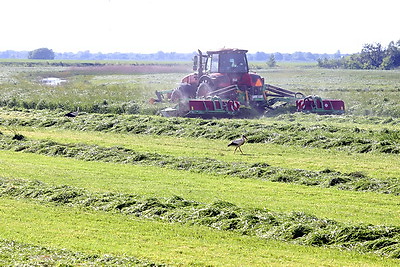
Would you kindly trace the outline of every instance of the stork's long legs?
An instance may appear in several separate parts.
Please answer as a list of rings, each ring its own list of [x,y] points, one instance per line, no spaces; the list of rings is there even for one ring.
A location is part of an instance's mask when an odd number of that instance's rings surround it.
[[[240,147],[244,144],[247,139],[243,134],[241,139],[237,139],[232,141],[228,144],[228,148],[230,146],[235,146],[234,154],[235,154],[237,149],[239,148],[239,149],[242,155],[243,154],[244,154]]]
[[[237,149],[239,149],[242,155],[243,153],[243,152],[240,147],[241,146],[237,146],[234,151],[234,155]]]

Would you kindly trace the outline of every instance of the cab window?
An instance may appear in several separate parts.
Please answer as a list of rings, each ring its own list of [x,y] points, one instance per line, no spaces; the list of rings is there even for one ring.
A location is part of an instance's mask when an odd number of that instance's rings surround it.
[[[244,73],[248,72],[247,65],[246,54],[236,53],[232,54],[221,54],[220,57],[220,61],[219,72],[224,73]]]
[[[219,72],[219,54],[213,54],[211,58],[211,67],[210,69],[211,73],[215,73]]]

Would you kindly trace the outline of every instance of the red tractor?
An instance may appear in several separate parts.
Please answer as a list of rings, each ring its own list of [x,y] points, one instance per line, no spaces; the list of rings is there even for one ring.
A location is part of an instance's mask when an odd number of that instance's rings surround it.
[[[180,116],[221,117],[240,115],[244,109],[257,111],[258,113],[262,113],[269,109],[273,109],[276,103],[287,103],[296,104],[296,100],[305,99],[304,95],[298,92],[294,92],[270,85],[264,83],[264,78],[254,73],[250,73],[246,56],[247,50],[235,49],[222,49],[215,51],[208,51],[205,55],[199,50],[194,59],[193,73],[188,75],[183,78],[179,87],[173,90],[158,92],[156,94],[158,99],[153,101],[162,101],[167,96],[168,100],[177,104],[176,108],[168,108],[162,111],[164,116]],[[344,113],[344,104],[339,111],[324,109],[324,113]],[[303,111],[315,112],[319,111],[307,109]],[[330,105],[329,107],[337,107],[337,105]]]

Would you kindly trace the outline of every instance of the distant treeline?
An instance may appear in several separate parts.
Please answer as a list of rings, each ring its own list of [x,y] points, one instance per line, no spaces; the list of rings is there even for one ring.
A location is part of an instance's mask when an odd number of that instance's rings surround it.
[[[122,53],[118,52],[110,53],[92,53],[89,51],[81,51],[76,53],[70,52],[58,53],[54,51],[54,60],[126,60],[149,61],[191,61],[196,52],[188,53],[166,52],[160,51],[156,53],[147,54],[135,53]],[[314,62],[321,58],[334,59],[338,59],[347,55],[343,55],[338,51],[334,54],[320,54],[308,52],[282,53],[277,52],[275,53],[271,53],[257,52],[248,54],[248,61],[263,61],[267,62],[271,57],[272,54],[276,61],[295,62]],[[0,52],[0,58],[5,59],[28,59],[30,51],[20,51],[9,50]]]
[[[322,58],[318,59],[318,66],[325,68],[335,68],[358,69],[386,69],[384,70],[394,69],[400,67],[400,40],[396,42],[391,41],[387,47],[383,47],[380,43],[369,44],[365,44],[362,49],[360,53],[358,53],[338,58]]]

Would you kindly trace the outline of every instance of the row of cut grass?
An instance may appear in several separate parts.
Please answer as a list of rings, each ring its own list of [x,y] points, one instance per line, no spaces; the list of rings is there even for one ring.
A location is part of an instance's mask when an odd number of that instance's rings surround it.
[[[150,166],[142,166],[97,162],[89,162],[72,159],[6,151],[0,151],[1,171],[3,177],[37,180],[56,185],[69,185],[94,191],[107,192],[117,192],[159,197],[171,197],[175,195],[200,202],[209,203],[219,200],[227,201],[244,208],[265,208],[275,211],[300,211],[315,215],[322,218],[327,218],[345,222],[393,225],[400,225],[400,216],[396,216],[397,212],[398,196],[364,192],[354,192],[278,183],[257,180],[182,171]]]
[[[229,140],[209,140],[201,138],[181,138],[166,136],[121,134],[97,132],[88,132],[39,128],[19,127],[17,131],[28,138],[39,139],[47,139],[62,143],[77,143],[94,144],[107,147],[118,146],[122,146],[140,152],[154,152],[178,157],[186,154],[189,152],[199,158],[211,158],[228,162],[241,162],[256,163],[263,162],[273,166],[286,168],[301,169],[316,171],[320,171],[328,169],[345,173],[360,172],[370,177],[382,179],[388,179],[400,176],[400,159],[398,155],[369,153],[365,154],[343,152],[339,151],[314,148],[301,148],[290,146],[271,144],[254,144],[248,143],[243,146],[244,155],[234,154],[232,148],[227,147]],[[10,131],[5,130],[4,133],[12,134]]]
[[[2,198],[0,205],[0,230],[2,237],[20,242],[66,249],[93,254],[104,254],[132,256],[142,259],[147,259],[154,262],[178,265],[249,266],[273,265],[310,266],[320,265],[331,266],[345,265],[350,266],[358,265],[369,266],[397,264],[396,260],[385,259],[370,255],[362,255],[350,252],[305,246],[300,246],[274,241],[267,241],[257,238],[246,236],[239,236],[233,233],[217,231],[198,226],[189,226],[134,219],[122,215],[80,210],[76,209],[57,206],[36,204],[32,202]]]
[[[29,244],[25,243],[17,242],[13,240],[4,239],[0,238],[0,266],[143,266],[150,266],[154,267],[159,266],[166,266],[133,257],[119,256],[112,256],[108,254],[101,255],[84,253],[82,252],[50,247]]]
[[[108,193],[95,193],[68,186],[49,186],[43,182],[9,179],[1,179],[1,188],[0,195],[31,199],[45,203],[53,203],[102,211],[122,213],[127,215],[178,223],[183,223],[191,225],[201,225],[226,231],[231,231],[241,234],[269,239],[275,239],[305,245],[325,246],[333,248],[344,248],[364,252],[372,252],[390,257],[399,258],[400,227],[365,225],[352,225],[340,223],[297,212],[285,213],[278,213],[260,209],[242,209],[231,203],[223,201],[218,201],[211,204],[207,204],[186,200],[180,197],[174,197],[165,199],[157,198],[145,198],[135,195]]]
[[[54,112],[20,112],[17,117],[4,116],[0,122],[7,127],[29,126],[33,127],[67,129],[81,131],[94,131],[136,134],[149,134],[180,137],[200,137],[213,140],[218,139],[231,139],[246,133],[249,139],[249,143],[258,143],[281,144],[295,146],[340,150],[359,153],[369,153],[400,154],[399,138],[400,134],[398,127],[376,129],[362,129],[355,125],[349,129],[348,124],[341,126],[334,126],[327,123],[312,123],[305,124],[293,122],[281,122],[277,123],[266,120],[216,120],[210,121],[197,119],[179,118],[164,118],[156,116],[83,114],[72,120],[63,117],[64,113]],[[298,116],[304,118],[312,121],[314,117]]]

